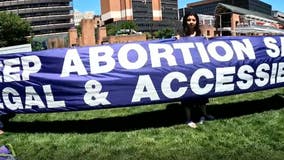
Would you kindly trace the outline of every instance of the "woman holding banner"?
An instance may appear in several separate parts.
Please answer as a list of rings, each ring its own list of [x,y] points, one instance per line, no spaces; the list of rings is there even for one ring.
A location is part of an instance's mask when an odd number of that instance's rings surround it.
[[[187,125],[191,127],[192,128],[196,128],[197,126],[195,122],[193,122],[192,117],[192,111],[195,110],[199,110],[201,117],[200,115],[199,123],[202,124],[206,120],[211,120],[215,118],[211,115],[208,115],[206,109],[206,103],[210,102],[209,101],[206,97],[206,99],[202,98],[197,98],[199,99],[190,99],[182,100],[181,103],[185,108],[186,115],[187,119]],[[183,28],[183,34],[180,36],[191,36],[189,37],[202,36],[201,31],[199,27],[199,18],[197,14],[192,12],[190,12],[183,17],[183,24],[182,22]],[[179,36],[176,37],[179,38]]]

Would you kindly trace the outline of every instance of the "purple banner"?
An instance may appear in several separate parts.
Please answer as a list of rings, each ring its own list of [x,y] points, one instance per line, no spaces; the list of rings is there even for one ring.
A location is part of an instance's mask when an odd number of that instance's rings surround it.
[[[78,48],[58,49],[36,52],[0,55],[0,115],[11,112],[22,113],[54,112],[99,109],[176,101],[183,99],[207,98],[228,95],[251,92],[284,86],[284,37],[279,36],[265,37],[222,37],[207,39],[202,37],[160,40],[121,44],[105,45]]]

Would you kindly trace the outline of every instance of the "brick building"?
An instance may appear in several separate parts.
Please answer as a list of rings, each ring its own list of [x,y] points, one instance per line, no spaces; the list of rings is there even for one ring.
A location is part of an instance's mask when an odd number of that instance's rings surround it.
[[[280,26],[280,22],[270,15],[264,14],[259,12],[253,11],[238,7],[226,4],[219,3],[216,8],[215,17],[216,15],[216,21],[215,25],[219,34],[224,35],[234,35],[232,36],[239,35],[284,35],[284,31]]]
[[[101,11],[102,21],[107,24],[119,21],[128,20],[133,20],[137,24],[139,31],[146,32],[153,32],[161,29],[170,28],[176,30],[178,24],[179,26],[178,17],[177,0],[120,0],[101,0]]]
[[[277,19],[271,15],[272,11],[270,5],[259,0],[245,0],[241,1],[231,0],[204,0],[193,3],[187,4],[187,8],[180,9],[179,12],[180,18],[187,13],[192,11],[200,14],[213,15],[215,21],[213,26],[215,27],[214,34],[219,36],[242,35],[274,35],[283,34],[283,21],[281,21],[281,14],[277,14],[279,19]],[[209,27],[206,32],[211,32]]]
[[[189,8],[195,12],[200,14],[213,15],[215,14],[215,9],[219,3],[228,4],[228,5],[237,6],[241,8],[247,9],[247,10],[259,12],[263,14],[270,15],[271,15],[272,10],[272,6],[271,5],[266,3],[259,0],[203,0],[196,2],[187,4],[187,8]]]

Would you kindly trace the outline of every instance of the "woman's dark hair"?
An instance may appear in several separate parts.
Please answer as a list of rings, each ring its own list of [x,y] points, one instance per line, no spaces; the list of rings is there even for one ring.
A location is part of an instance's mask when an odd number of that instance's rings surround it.
[[[187,13],[183,18],[183,21],[182,26],[183,24],[183,29],[185,36],[189,36],[191,33],[195,31],[196,32],[196,36],[201,36],[201,31],[199,27],[199,18],[197,14],[193,12],[189,12],[191,13]],[[196,24],[193,31],[189,29],[191,28],[188,27],[187,21],[187,18],[190,16],[194,16],[196,20]]]

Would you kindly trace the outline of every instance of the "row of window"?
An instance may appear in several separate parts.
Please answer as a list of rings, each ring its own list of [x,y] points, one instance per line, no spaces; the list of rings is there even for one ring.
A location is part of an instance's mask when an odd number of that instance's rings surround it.
[[[52,29],[44,30],[34,31],[34,33],[35,35],[46,34],[58,33],[63,32],[68,32],[68,29],[64,28],[61,28],[57,29]]]
[[[9,6],[1,6],[1,3],[0,6],[0,11],[3,10],[1,11],[8,10],[15,10],[19,9],[32,8],[49,7],[55,7],[66,6],[70,6],[69,3],[42,3],[40,4],[25,4],[21,5]]]
[[[31,22],[32,27],[33,26],[42,25],[57,24],[64,23],[69,23],[70,21],[70,19],[63,19],[61,20],[55,20],[45,21],[41,21]]]
[[[56,12],[36,12],[32,13],[20,14],[18,15],[22,18],[35,17],[45,16],[49,16],[62,15],[68,15],[71,13],[68,11],[58,11]]]

